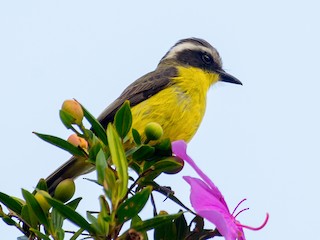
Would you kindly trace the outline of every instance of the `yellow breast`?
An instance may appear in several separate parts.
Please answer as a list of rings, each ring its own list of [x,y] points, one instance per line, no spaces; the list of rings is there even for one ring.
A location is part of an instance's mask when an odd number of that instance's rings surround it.
[[[137,129],[142,134],[145,126],[150,122],[157,122],[163,127],[164,133],[163,138],[170,138],[171,141],[180,140],[190,141],[196,132],[201,122],[205,112],[206,104],[206,95],[210,85],[218,81],[219,77],[217,74],[205,72],[200,69],[192,67],[178,67],[178,76],[172,79],[172,85],[162,90],[148,99],[140,103],[132,108],[133,120],[133,128]]]

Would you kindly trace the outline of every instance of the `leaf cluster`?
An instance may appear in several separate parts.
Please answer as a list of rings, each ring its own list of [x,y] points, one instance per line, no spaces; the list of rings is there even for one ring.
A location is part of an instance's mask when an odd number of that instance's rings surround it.
[[[0,192],[0,202],[9,209],[8,213],[3,212],[0,204],[0,216],[5,223],[18,229],[30,239],[64,239],[67,232],[71,235],[70,239],[84,238],[103,239],[148,239],[147,231],[154,229],[154,239],[206,239],[220,234],[203,228],[203,219],[197,216],[188,225],[182,210],[174,214],[169,214],[164,211],[157,212],[153,196],[153,191],[160,192],[176,203],[182,208],[191,212],[180,200],[176,198],[170,188],[162,186],[156,182],[158,176],[164,173],[175,174],[183,168],[183,161],[172,156],[170,139],[160,139],[156,141],[148,141],[142,142],[142,134],[132,127],[132,116],[129,102],[127,100],[117,112],[113,123],[109,123],[106,130],[82,105],[84,117],[90,124],[90,128],[86,128],[83,123],[75,124],[74,119],[61,109],[60,117],[64,125],[86,141],[89,145],[86,149],[76,146],[65,140],[51,135],[35,133],[39,138],[64,150],[76,157],[95,166],[97,177],[90,181],[101,186],[102,192],[99,198],[100,210],[97,212],[87,211],[86,219],[76,211],[78,205],[82,198],[75,198],[65,203],[48,194],[44,194],[41,201],[35,195],[39,192],[48,190],[45,180],[41,179],[33,193],[22,188],[22,195],[24,199],[19,199]],[[143,220],[138,216],[150,198],[154,208],[153,215],[148,220]],[[63,228],[63,223],[67,219],[79,228],[75,231],[68,231]],[[130,222],[129,229],[123,229],[126,222]],[[43,207],[44,203],[48,205],[48,209]]]

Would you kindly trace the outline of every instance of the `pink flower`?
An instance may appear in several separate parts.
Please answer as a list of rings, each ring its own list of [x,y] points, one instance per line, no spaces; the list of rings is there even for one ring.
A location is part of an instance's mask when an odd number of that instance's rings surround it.
[[[211,222],[216,226],[221,235],[225,237],[226,240],[245,240],[245,236],[243,230],[245,228],[252,230],[261,230],[268,222],[269,215],[267,212],[266,219],[260,227],[255,228],[241,224],[236,218],[240,213],[248,209],[248,208],[241,210],[235,216],[234,214],[237,209],[246,199],[242,199],[231,214],[223,196],[220,191],[187,154],[186,152],[187,144],[183,141],[176,141],[172,143],[172,150],[175,155],[183,159],[190,164],[191,167],[197,172],[201,179],[188,176],[183,177],[189,184],[191,187],[191,192],[190,197],[191,203],[197,214]]]

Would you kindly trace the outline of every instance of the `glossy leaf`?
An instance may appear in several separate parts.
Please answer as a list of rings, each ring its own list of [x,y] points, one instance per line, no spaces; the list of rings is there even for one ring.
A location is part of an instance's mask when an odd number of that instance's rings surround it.
[[[104,184],[104,189],[109,199],[112,200],[116,198],[117,194],[117,190],[115,186],[116,186],[116,179],[114,171],[113,171],[109,167],[105,168],[105,179],[104,179],[106,184]]]
[[[180,213],[176,214],[168,215],[159,215],[155,217],[154,218],[139,222],[131,227],[133,229],[134,229],[139,232],[147,231],[155,228],[165,223],[172,221],[177,218],[182,214]],[[121,239],[126,235],[128,231],[127,231],[119,238]]]
[[[152,169],[152,170],[144,179],[144,181],[150,181],[154,179],[162,173],[164,172],[175,171],[182,168],[184,166],[180,163],[182,162],[175,161],[177,160],[173,157],[169,157],[162,160],[156,162],[154,162],[153,161],[151,166],[146,162],[145,167],[143,171],[147,171],[148,169]]]
[[[66,218],[62,215],[60,213],[57,209],[53,208],[51,213],[51,217],[53,226],[53,228],[56,230],[62,229],[64,219]]]
[[[37,184],[36,189],[38,190],[42,190],[47,192],[48,191],[47,184],[45,180],[46,179],[41,178]]]
[[[97,155],[102,148],[101,144],[97,142],[96,143],[92,145],[89,149],[89,159],[92,160],[95,164],[95,162]]]
[[[81,228],[85,229],[86,230],[91,233],[95,233],[95,232],[94,228],[90,225],[90,223],[85,220],[80,214],[76,212],[70,207],[53,198],[50,198],[46,197],[46,198],[50,205],[52,205],[55,209],[59,211],[61,215],[75,224]]]
[[[137,215],[133,217],[130,224],[130,228],[133,228],[131,227],[139,224],[143,221],[142,220],[139,215]],[[142,235],[142,239],[147,240],[148,240],[148,236],[146,231],[140,231],[138,232]]]
[[[64,216],[60,214],[60,213],[57,209],[53,208],[51,213],[51,217],[54,229],[57,231],[57,230],[62,229],[63,222],[65,218]],[[66,204],[66,205],[70,207],[74,210],[76,209],[78,205],[82,198],[77,198]]]
[[[69,239],[71,240],[75,240],[81,235],[84,230],[85,229],[80,228],[79,230],[74,233],[74,235]]]
[[[67,203],[66,206],[70,206],[69,207],[74,210],[77,208],[79,204],[82,199],[83,198],[79,197]]]
[[[21,203],[8,195],[4,193],[0,192],[0,202],[2,202],[5,206],[13,211],[18,214],[21,214],[22,207],[22,203]]]
[[[21,217],[24,221],[25,222],[32,227],[34,227],[36,228],[38,224],[38,220],[32,210],[30,206],[26,205],[25,204],[22,208],[21,213]]]
[[[100,227],[102,234],[107,235],[108,235],[109,231],[109,227],[111,219],[110,214],[110,209],[108,203],[103,195],[99,197],[100,207],[100,212],[98,215],[98,223]]]
[[[172,156],[171,143],[170,139],[163,139],[162,141],[154,146],[155,147],[155,151],[156,155],[161,156]]]
[[[13,226],[17,224],[13,219],[7,216],[0,216],[4,222],[8,225],[9,225]]]
[[[126,221],[132,218],[136,215],[142,210],[146,203],[152,191],[152,186],[151,188],[150,186],[145,188],[128,199],[120,205],[118,209],[116,214],[118,221],[119,225]]]
[[[129,132],[131,128],[132,122],[132,115],[129,101],[125,101],[124,103],[119,109],[116,113],[114,119],[114,124],[116,129],[118,133],[121,138],[125,138],[126,136]]]
[[[177,238],[177,233],[176,226],[173,221],[168,221],[160,225],[154,229],[154,239],[157,240],[173,240],[180,239],[182,238]],[[169,215],[167,213],[160,213],[159,216]]]
[[[50,238],[46,235],[42,233],[38,230],[33,228],[28,229],[31,230],[29,231],[35,233],[38,238],[39,236],[39,239],[48,240],[50,240]]]
[[[68,129],[72,128],[71,124],[72,126],[72,124],[75,120],[75,118],[67,112],[62,110],[60,110],[59,113],[60,118],[65,127]]]
[[[105,157],[104,152],[101,150],[101,148],[96,157],[96,161],[97,179],[98,183],[102,185],[105,178],[105,170],[107,166],[106,158]]]
[[[109,144],[109,148],[111,155],[114,166],[115,165],[117,173],[118,173],[118,178],[117,182],[121,185],[119,185],[118,194],[118,200],[122,199],[126,194],[127,190],[128,180],[128,164],[126,156],[123,147],[122,143],[115,129],[111,123],[109,123],[107,129],[107,135]]]
[[[134,141],[136,145],[141,145],[141,137],[139,133],[136,129],[132,128],[132,134]]]
[[[58,147],[67,151],[73,155],[77,156],[81,156],[85,157],[86,156],[85,152],[81,149],[77,147],[76,147],[67,141],[65,140],[54,136],[32,132],[35,134],[40,138],[45,141]]]
[[[36,199],[33,194],[24,189],[22,189],[22,194],[28,206],[29,207],[33,210],[32,211],[35,215],[41,224],[42,223],[47,229],[49,226],[49,221],[46,215],[40,205]]]
[[[210,230],[204,229],[200,231],[196,230],[187,234],[188,235],[184,238],[187,240],[199,240],[199,239],[203,240],[215,238],[213,237],[217,236],[221,236],[221,234],[216,230]]]
[[[189,229],[187,223],[186,219],[185,218],[183,213],[181,216],[174,220],[174,223],[176,227],[177,237],[176,239],[185,239],[185,237],[187,234]],[[181,210],[178,212],[182,212]]]
[[[151,146],[147,145],[141,145],[141,146],[137,148],[135,152],[133,152],[132,157],[133,159],[137,161],[141,161],[150,159],[154,155],[155,151],[155,148]]]
[[[94,216],[88,211],[87,210],[86,216],[87,214],[87,218],[91,224],[91,226],[96,230],[94,231],[98,234],[101,234],[102,232],[102,228],[101,230],[100,226],[98,222],[98,219]]]
[[[108,145],[108,142],[107,137],[105,131],[105,130],[98,120],[82,105],[80,106],[82,107],[84,114],[84,116],[88,121],[91,124],[92,128],[93,131],[98,138],[106,145]]]

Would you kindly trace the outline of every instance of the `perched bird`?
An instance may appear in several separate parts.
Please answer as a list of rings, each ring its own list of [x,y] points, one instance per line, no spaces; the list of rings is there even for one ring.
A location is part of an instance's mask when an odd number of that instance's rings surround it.
[[[123,91],[121,95],[102,112],[98,119],[105,129],[108,123],[112,121],[116,112],[125,100],[129,100],[131,107],[133,118],[133,123],[132,127],[142,133],[146,125],[150,122],[157,122],[162,126],[164,133],[163,138],[170,138],[171,141],[182,140],[189,142],[196,132],[201,122],[205,112],[206,106],[206,97],[209,87],[218,81],[241,84],[239,80],[224,71],[222,67],[222,62],[217,50],[204,40],[197,38],[188,38],[179,41],[168,51],[160,61],[156,69],[136,80]],[[92,165],[85,162],[84,159],[73,157],[50,175],[46,180],[50,194],[52,193],[59,182],[68,178],[75,178],[94,169]]]

